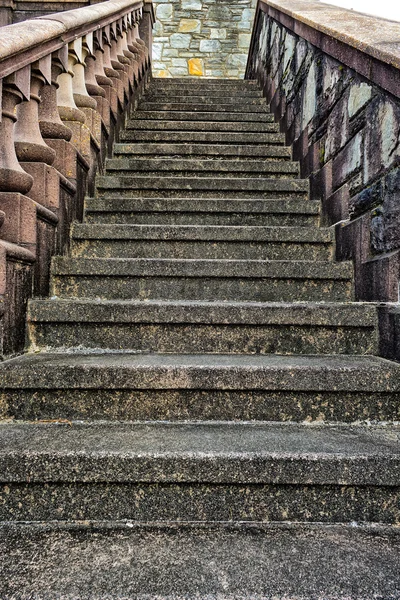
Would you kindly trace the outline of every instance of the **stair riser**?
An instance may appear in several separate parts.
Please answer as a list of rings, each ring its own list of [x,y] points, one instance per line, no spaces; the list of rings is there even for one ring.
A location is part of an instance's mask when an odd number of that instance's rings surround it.
[[[351,299],[352,291],[351,282],[347,280],[313,279],[302,280],[298,279],[263,278],[257,279],[234,277],[236,278],[178,277],[146,276],[128,277],[112,276],[53,275],[52,295],[63,297],[73,297],[80,296],[88,298],[119,299],[140,299],[229,300],[233,298],[238,301],[300,301],[345,301]]]
[[[190,95],[185,95],[178,93],[161,94],[150,97],[146,96],[145,100],[137,108],[139,113],[143,104],[147,107],[152,104],[159,104],[178,105],[190,108],[199,105],[210,106],[211,110],[214,110],[214,107],[222,104],[225,106],[234,108],[246,106],[253,107],[266,107],[266,101],[262,96],[258,95],[237,96],[233,97],[229,94],[209,97],[200,91]]]
[[[259,123],[274,123],[274,116],[268,112],[258,113],[241,113],[225,111],[221,112],[210,111],[207,107],[204,111],[191,112],[186,110],[179,111],[151,110],[145,111],[143,110],[132,113],[130,119],[133,123],[135,119],[164,120],[173,120],[194,122],[199,121],[233,122],[242,123],[252,122]]]
[[[210,198],[217,199],[221,198],[232,199],[236,198],[253,199],[291,199],[308,200],[308,182],[304,180],[251,178],[218,178],[207,176],[197,178],[193,176],[189,177],[148,177],[144,175],[135,177],[125,176],[102,176],[97,178],[97,189],[99,197],[116,197],[125,198],[134,196],[152,198],[156,197],[181,198]]]
[[[188,79],[187,77],[176,77],[172,78],[154,78],[150,84],[157,87],[157,89],[161,90],[165,87],[174,86],[186,86],[191,88],[192,84],[195,86],[200,86],[210,88],[216,88],[220,87],[238,89],[258,89],[258,83],[254,80],[232,79],[208,78],[192,78]]]
[[[285,160],[226,160],[176,159],[143,159],[118,157],[118,159],[111,159],[107,161],[106,166],[107,174],[114,176],[127,176],[134,177],[139,174],[154,177],[172,176],[181,177],[225,177],[281,178],[287,178],[291,179],[299,177],[299,167],[297,163]]]
[[[254,226],[294,226],[299,227],[318,226],[319,222],[319,215],[294,214],[242,213],[226,213],[166,212],[131,212],[127,211],[121,212],[115,211],[111,212],[87,209],[86,212],[86,222],[90,223],[129,224],[151,224],[155,223],[169,225],[197,225]]]
[[[74,240],[72,247],[72,257],[99,258],[165,258],[190,259],[196,256],[200,256],[204,259],[273,260],[315,260],[324,261],[333,259],[333,245],[329,243],[303,243],[289,242],[285,243],[265,242],[227,242],[210,240],[200,241],[173,241],[151,240]]]
[[[127,143],[116,145],[114,149],[115,156],[132,156],[132,158],[138,158],[159,157],[163,158],[171,156],[177,157],[177,156],[201,158],[212,157],[222,159],[243,158],[284,159],[289,161],[291,158],[291,152],[289,148],[283,146],[261,145],[253,144],[255,145],[201,144],[177,143],[173,144],[165,143]]]
[[[149,353],[198,353],[243,354],[373,354],[377,352],[377,343],[374,329],[366,327],[348,327],[305,325],[254,325],[248,324],[234,325],[222,325],[167,323],[133,323],[103,322],[99,319],[96,323],[85,322],[83,316],[78,329],[74,323],[57,322],[53,323],[33,321],[29,325],[30,347],[36,349],[56,350],[61,347],[117,349]]]
[[[266,102],[261,93],[252,94],[243,96],[241,95],[233,95],[226,93],[210,96],[205,92],[201,90],[193,91],[190,95],[178,90],[171,90],[168,94],[160,93],[162,94],[147,95],[142,104],[154,103],[185,104],[191,105],[196,104],[205,104],[213,106],[217,104],[240,106],[246,104],[253,106],[264,106]],[[139,112],[141,108],[141,103],[138,108]]]
[[[7,390],[0,393],[0,406],[8,407],[8,414],[18,419],[31,420],[64,419],[78,420],[175,421],[233,421],[320,422],[324,421],[349,423],[369,421],[400,421],[400,406],[397,393],[332,391],[287,391],[278,389],[244,390],[238,385],[236,390],[166,389],[106,389],[104,385],[98,389],[82,389],[78,388],[48,389]]]
[[[256,170],[256,166],[253,170],[246,170],[243,165],[238,164],[237,170],[223,169],[219,169],[218,166],[214,166],[215,171],[211,165],[207,168],[203,170],[200,165],[197,169],[195,165],[191,168],[187,170],[179,170],[176,168],[170,170],[166,169],[146,169],[140,168],[136,171],[130,169],[124,170],[123,168],[117,169],[111,168],[106,171],[111,176],[120,176],[133,177],[137,174],[144,174],[147,176],[155,178],[163,178],[166,174],[170,177],[184,178],[197,177],[197,178],[212,177],[219,180],[225,180],[225,178],[234,179],[241,179],[246,178],[263,180],[267,178],[290,180],[297,179],[298,175],[296,172],[285,172],[284,165],[281,170],[278,165],[265,169]],[[178,167],[177,163],[174,167]]]
[[[162,181],[160,178],[160,187],[153,189],[149,187],[144,188],[127,186],[122,188],[115,187],[105,188],[98,186],[98,193],[99,197],[108,200],[113,198],[117,195],[122,199],[130,198],[134,194],[136,198],[150,198],[181,199],[185,198],[196,199],[215,199],[228,200],[232,199],[245,200],[252,200],[256,198],[262,200],[291,200],[296,198],[299,200],[306,200],[308,195],[307,192],[300,192],[296,194],[292,191],[275,191],[271,189],[266,191],[254,190],[243,190],[227,189],[222,191],[218,190],[218,185],[219,181],[214,180],[215,188],[211,190],[201,189],[191,189],[182,187],[181,189],[162,188]],[[267,183],[264,179],[263,184]],[[227,185],[225,180],[224,185]]]
[[[150,86],[146,94],[146,99],[158,101],[164,101],[165,98],[170,97],[179,97],[185,99],[192,96],[201,96],[218,100],[226,98],[228,99],[232,97],[243,99],[244,98],[263,98],[262,92],[255,87],[249,88],[244,87],[240,88],[231,89],[224,86],[217,86],[209,87],[197,85],[195,86],[183,86],[171,85],[169,86],[164,86],[159,89],[157,85],[153,90]]]
[[[247,101],[231,103],[221,103],[215,104],[211,99],[210,102],[204,101],[197,103],[165,102],[160,99],[158,102],[148,102],[146,101],[141,103],[139,112],[144,111],[179,111],[214,112],[257,113],[269,113],[269,110],[265,104],[257,102],[256,104]]]
[[[255,144],[259,145],[264,144],[277,145],[284,146],[285,140],[283,135],[279,133],[242,133],[220,132],[202,132],[194,131],[188,132],[184,131],[180,132],[158,131],[142,131],[128,130],[121,134],[121,140],[125,142],[152,142],[171,143],[178,142],[188,144],[197,142],[200,143],[208,143],[219,144],[223,143],[244,145],[249,144]]]
[[[93,520],[149,522],[165,521],[202,522],[238,521],[285,522],[295,521],[332,523],[341,522],[357,522],[398,523],[400,519],[400,488],[327,485],[303,485],[199,484],[193,483],[179,484],[111,483],[82,484],[76,483],[19,484],[9,483],[1,489],[0,520],[5,521],[72,521]]]
[[[238,122],[215,122],[199,121],[155,120],[145,119],[141,120],[137,118],[128,123],[127,127],[127,131],[136,130],[155,130],[159,131],[163,130],[168,131],[224,131],[240,133],[241,132],[259,132],[266,133],[279,132],[279,126],[274,123],[264,123],[250,122],[246,123]]]

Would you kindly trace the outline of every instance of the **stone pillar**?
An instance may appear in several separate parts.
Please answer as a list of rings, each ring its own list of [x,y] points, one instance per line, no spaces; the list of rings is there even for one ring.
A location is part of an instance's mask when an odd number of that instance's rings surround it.
[[[139,32],[141,40],[144,42],[145,46],[148,50],[148,56],[151,63],[152,57],[153,28],[155,21],[155,15],[154,8],[152,0],[144,0],[143,14],[140,23]]]

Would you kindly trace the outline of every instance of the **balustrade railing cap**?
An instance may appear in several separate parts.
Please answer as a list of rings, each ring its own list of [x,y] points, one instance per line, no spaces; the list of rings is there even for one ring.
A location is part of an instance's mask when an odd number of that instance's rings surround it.
[[[95,30],[107,24],[129,12],[139,9],[143,6],[142,0],[135,2],[131,0],[108,0],[108,1],[86,7],[39,17],[16,24],[0,27],[0,79],[21,68],[57,50],[70,41],[80,36]]]
[[[0,28],[0,60],[11,57],[45,42],[50,41],[61,35],[65,32],[65,26],[52,20],[42,20],[39,25],[37,19],[33,19],[16,24],[7,26]]]
[[[277,10],[307,25],[381,61],[400,69],[400,23],[356,12],[317,1],[297,0],[260,0],[260,3]]]

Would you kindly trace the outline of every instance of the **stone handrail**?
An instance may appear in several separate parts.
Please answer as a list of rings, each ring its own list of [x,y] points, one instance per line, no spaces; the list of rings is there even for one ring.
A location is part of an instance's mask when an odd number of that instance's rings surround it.
[[[102,166],[132,105],[136,103],[151,74],[151,30],[153,19],[151,1],[110,0],[89,7],[53,14],[0,28],[0,92],[1,96],[0,147],[0,292],[3,335],[1,339],[2,355],[12,355],[23,350],[26,302],[30,295],[48,295],[49,289],[50,258],[54,253],[61,254],[68,251],[70,225],[75,220],[82,220],[84,195],[93,193],[95,174]]]
[[[246,78],[257,78],[289,144],[293,144],[293,158],[300,161],[302,176],[309,178],[311,199],[322,200],[322,224],[336,227],[336,259],[353,261],[355,272],[355,296],[357,300],[391,303],[399,302],[400,225],[400,24],[313,1],[303,0],[259,0],[257,8],[248,61]],[[400,332],[396,333],[398,308],[386,305],[380,309],[382,354],[388,357],[400,359],[400,346],[396,340]]]

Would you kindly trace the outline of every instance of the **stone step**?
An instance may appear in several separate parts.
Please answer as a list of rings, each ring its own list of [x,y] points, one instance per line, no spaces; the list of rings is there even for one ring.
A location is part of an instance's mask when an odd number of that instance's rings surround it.
[[[218,96],[212,95],[211,97],[207,92],[203,92],[191,90],[190,94],[178,90],[168,94],[159,91],[153,95],[147,94],[138,105],[138,111],[140,111],[143,104],[156,103],[171,104],[194,105],[198,105],[202,104],[214,106],[216,104],[222,104],[228,106],[232,105],[236,107],[244,105],[253,106],[264,106],[266,101],[260,92],[255,95],[245,96],[229,93]]]
[[[267,303],[152,301],[46,300],[35,299],[30,301],[28,318],[29,328],[29,345],[32,350],[54,351],[60,347],[123,350],[142,352],[174,353],[273,354],[374,354],[378,352],[376,307],[360,303],[335,304],[325,303]]]
[[[262,199],[274,199],[279,198],[286,199],[296,197],[304,200],[308,199],[309,180],[291,179],[275,179],[229,177],[221,178],[206,176],[200,177],[192,176],[188,177],[170,176],[166,175],[162,177],[142,175],[129,176],[117,175],[107,175],[96,177],[97,191],[99,196],[113,195],[118,194],[122,197],[132,196],[133,190],[137,196],[156,197],[154,196],[182,197],[222,198],[226,197],[233,198],[252,198],[255,194]]]
[[[130,121],[145,119],[150,120],[169,120],[188,121],[192,122],[199,121],[212,121],[235,122],[242,123],[246,122],[267,123],[274,123],[274,116],[266,111],[262,113],[241,113],[225,111],[226,112],[212,112],[208,110],[193,112],[185,110],[181,111],[171,111],[163,110],[159,111],[153,110],[146,111],[142,109],[139,111],[134,111],[130,116]]]
[[[189,77],[175,77],[171,78],[153,78],[151,83],[161,90],[165,87],[174,86],[201,86],[213,88],[216,87],[225,87],[242,89],[243,88],[254,88],[258,89],[258,82],[254,79],[238,79],[208,78],[204,77],[200,78],[196,77],[191,78]]]
[[[208,176],[212,173],[214,177],[243,177],[247,176],[263,178],[270,177],[299,178],[299,163],[286,160],[233,160],[228,159],[220,160],[216,158],[215,160],[192,158],[162,158],[158,159],[152,158],[130,158],[120,156],[106,161],[106,173],[113,175],[125,175],[134,176],[138,173],[144,173],[148,176],[161,176],[165,173],[170,176],[191,176],[195,173],[197,177]]]
[[[277,226],[317,226],[319,222],[320,201],[288,200],[265,200],[197,199],[195,204],[191,198],[174,199],[170,198],[87,198],[85,205],[85,222],[96,223],[157,224],[172,225],[204,225]]]
[[[160,119],[155,120],[137,118],[130,120],[127,124],[126,131],[135,130],[180,131],[214,131],[242,133],[259,132],[266,133],[279,132],[279,124],[272,122],[263,122],[259,123],[255,122],[219,121],[205,121],[197,120],[193,121]]]
[[[286,598],[297,600],[322,598],[335,600],[396,599],[399,587],[400,535],[398,528],[378,525],[252,524],[213,525],[157,524],[140,525],[112,520],[108,523],[36,524],[18,524],[4,523],[0,525],[0,553],[8,559],[1,562],[0,595],[6,599],[32,599],[32,581],[35,589],[35,600],[61,599],[110,600],[168,600],[172,598],[194,600],[201,598],[227,600],[250,598],[254,600]]]
[[[65,419],[165,421],[278,421],[321,422],[400,421],[400,365],[377,357],[336,355],[327,356],[231,355],[209,354],[194,355],[107,353],[42,353],[28,354],[1,364],[1,406],[10,417],[28,420]],[[295,492],[297,502],[301,503],[302,485]],[[292,463],[293,473],[296,474],[296,462]]]
[[[234,98],[263,98],[263,92],[255,87],[237,87],[233,88],[225,86],[184,85],[172,85],[160,87],[150,85],[146,92],[145,99],[163,99],[167,97],[176,96],[187,99],[185,98],[192,96],[201,96],[209,98],[213,98],[217,101],[220,99],[235,97]]]
[[[347,301],[352,298],[352,263],[343,263],[296,261],[227,260],[131,259],[103,259],[55,257],[52,263],[52,296],[116,299],[226,300],[267,302],[272,301],[329,301],[336,302]]]
[[[137,522],[269,522],[371,522],[395,525],[399,522],[400,427],[312,426],[302,424],[194,423],[179,424],[75,423],[71,425],[18,423],[0,427],[0,476],[9,491],[3,495],[0,511],[0,521],[22,521],[129,520]]]
[[[244,145],[249,144],[267,144],[284,146],[285,142],[285,135],[281,133],[243,133],[208,131],[193,131],[189,132],[185,131],[147,131],[127,130],[122,132],[120,137],[121,141],[130,142],[134,141],[141,142],[161,142],[172,143],[181,142],[189,144],[193,143],[238,144]]]
[[[160,225],[84,224],[75,223],[72,233],[72,256],[90,258],[159,258],[188,259],[200,256],[205,259],[274,260],[332,260],[334,248],[334,231],[330,229],[308,228],[304,227],[216,226],[192,225],[186,226]]]
[[[168,102],[163,101],[161,97],[158,101],[151,101],[143,100],[140,105],[139,111],[175,111],[202,112],[206,111],[213,112],[255,113],[269,113],[269,109],[264,100],[260,103],[252,104],[254,103],[243,100],[238,101],[214,104],[210,98],[209,102],[205,100],[197,103]]]
[[[190,143],[186,142],[170,143],[142,143],[136,142],[134,143],[120,143],[114,145],[114,156],[131,156],[136,158],[141,157],[148,158],[149,156],[162,158],[169,157],[185,157],[210,158],[222,160],[244,158],[259,158],[270,159],[291,160],[291,149],[288,147],[263,144],[253,144],[249,145],[243,144],[211,143],[206,144],[202,143]]]

